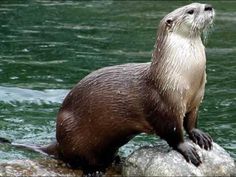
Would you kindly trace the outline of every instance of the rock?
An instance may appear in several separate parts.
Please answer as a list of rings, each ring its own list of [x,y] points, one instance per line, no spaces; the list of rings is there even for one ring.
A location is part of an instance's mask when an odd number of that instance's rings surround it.
[[[71,177],[76,176],[80,176],[82,175],[82,171],[78,170],[73,170],[66,167],[62,162],[51,159],[46,159],[46,158],[38,161],[26,160],[19,160],[5,161],[0,162],[0,176],[69,176]]]
[[[181,154],[174,150],[173,150],[166,146],[164,147],[145,147],[141,148],[134,152],[129,156],[127,158],[124,163],[122,173],[123,176],[232,176],[236,174],[236,167],[234,161],[226,151],[221,147],[215,143],[213,143],[213,149],[209,151],[202,149],[197,145],[189,141],[186,143],[188,143],[195,147],[202,160],[202,164],[198,167],[196,167],[192,164],[187,162]]]
[[[232,171],[236,169],[234,161],[224,149],[217,144],[213,143],[213,148],[210,152],[202,149],[196,145],[189,142],[196,148],[203,162],[198,168],[193,165],[186,162],[182,155],[177,152],[173,150],[167,145],[163,146],[155,147],[144,147],[139,149],[134,152],[124,160],[123,165],[121,164],[119,166],[108,168],[105,176],[121,176],[121,168],[123,168],[122,172],[123,176],[231,176],[236,176],[236,171]],[[71,176],[69,177],[78,176],[82,176],[82,170],[74,170],[69,168],[61,161],[52,159],[48,157],[44,157],[30,160],[12,160],[0,161],[0,176]]]
[[[17,159],[19,160],[12,160],[0,161],[0,177],[3,176],[3,177],[8,176],[53,176],[60,177],[60,176],[64,177],[68,176],[69,177],[73,177],[82,176],[83,174],[82,170],[76,169],[72,169],[66,166],[66,164],[61,161],[45,157],[45,158],[36,159],[30,160],[29,159],[23,160]],[[115,167],[111,167],[106,171],[105,176],[120,176],[121,172],[121,168],[122,167],[119,166]]]

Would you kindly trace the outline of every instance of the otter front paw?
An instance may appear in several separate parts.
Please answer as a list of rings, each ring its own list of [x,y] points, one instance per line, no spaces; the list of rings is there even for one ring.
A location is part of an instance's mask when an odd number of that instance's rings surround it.
[[[199,145],[200,147],[205,149],[207,150],[212,149],[212,139],[209,134],[205,133],[198,129],[193,129],[189,134],[189,138],[195,143]]]
[[[192,146],[186,143],[182,143],[178,145],[176,150],[184,156],[184,158],[188,161],[186,162],[190,162],[196,166],[198,166],[202,163],[200,157],[196,151],[196,149]]]

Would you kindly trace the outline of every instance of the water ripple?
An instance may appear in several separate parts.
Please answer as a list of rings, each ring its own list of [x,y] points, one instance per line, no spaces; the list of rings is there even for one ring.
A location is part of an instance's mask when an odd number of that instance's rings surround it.
[[[68,90],[58,89],[48,89],[41,91],[36,90],[26,89],[15,87],[6,87],[0,86],[0,101],[5,103],[20,102],[36,103],[37,104],[46,103],[50,104],[51,103],[61,103],[63,99],[68,92]]]

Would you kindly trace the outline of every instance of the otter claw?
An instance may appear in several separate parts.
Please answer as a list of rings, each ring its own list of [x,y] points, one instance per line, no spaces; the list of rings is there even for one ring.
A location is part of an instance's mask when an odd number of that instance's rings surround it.
[[[200,158],[200,157],[196,151],[196,149],[195,148],[191,146],[186,143],[182,143],[178,145],[177,150],[179,152],[183,155],[187,162],[190,162],[196,166],[199,166],[202,162]]]
[[[201,148],[205,148],[203,149],[208,150],[212,149],[212,139],[209,134],[205,133],[198,129],[193,129],[189,134],[190,139],[196,144],[198,144]]]

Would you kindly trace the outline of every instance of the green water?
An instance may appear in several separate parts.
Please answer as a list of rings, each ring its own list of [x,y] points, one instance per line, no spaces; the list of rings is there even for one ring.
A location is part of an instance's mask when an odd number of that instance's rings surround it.
[[[152,51],[155,40],[157,27],[160,19],[168,12],[180,6],[190,2],[178,1],[111,1],[93,2],[35,0],[0,0],[0,137],[6,137],[17,143],[38,144],[47,144],[55,138],[55,118],[60,105],[64,97],[73,86],[86,75],[92,71],[105,66],[131,62],[143,62],[150,61]],[[228,150],[232,156],[236,158],[236,59],[236,33],[235,29],[236,23],[236,2],[231,1],[219,2],[214,1],[210,3],[215,7],[217,15],[214,28],[207,41],[207,67],[208,79],[204,101],[201,107],[199,118],[199,127],[211,134],[214,140]],[[0,160],[33,158],[35,154],[30,152],[16,149],[6,145],[0,145]],[[154,137],[141,135],[137,137],[120,150],[122,154],[128,154],[134,149],[147,144],[153,144],[161,142]]]

